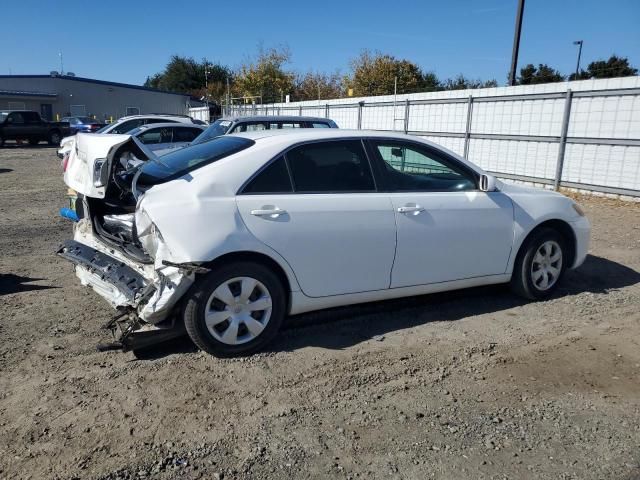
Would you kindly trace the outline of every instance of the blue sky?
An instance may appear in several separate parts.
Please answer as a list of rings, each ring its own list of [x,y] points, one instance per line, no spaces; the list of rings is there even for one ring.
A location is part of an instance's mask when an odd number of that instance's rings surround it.
[[[98,2],[35,0],[2,0],[0,74],[40,74],[59,69],[58,51],[63,51],[65,69],[85,77],[139,84],[149,75],[161,70],[171,54],[189,55],[199,59],[204,57],[234,67],[256,52],[259,42],[266,47],[287,44],[293,55],[291,68],[300,71],[348,71],[349,60],[366,48],[409,59],[445,78],[461,73],[472,78],[495,79],[501,84],[505,83],[509,67],[517,0],[381,1],[373,0],[319,1],[172,1],[160,0],[132,1],[110,0]],[[528,63],[547,63],[565,73],[575,70],[576,50],[572,40],[584,39],[583,63],[615,53],[628,57],[634,66],[640,67],[640,0],[526,0],[519,66]]]

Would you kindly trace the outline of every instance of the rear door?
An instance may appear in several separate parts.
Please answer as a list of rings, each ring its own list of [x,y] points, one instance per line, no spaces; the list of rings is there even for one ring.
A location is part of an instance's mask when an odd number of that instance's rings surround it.
[[[316,297],[388,289],[396,242],[395,219],[388,195],[377,192],[370,165],[361,141],[357,139],[315,142],[296,146],[272,161],[251,180],[237,197],[237,204],[244,222],[253,235],[279,253],[291,265],[304,294],[311,297]]]

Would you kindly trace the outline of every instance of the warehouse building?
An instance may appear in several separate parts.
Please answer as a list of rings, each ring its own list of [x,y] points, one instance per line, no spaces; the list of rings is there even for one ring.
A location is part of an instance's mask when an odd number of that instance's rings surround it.
[[[92,116],[102,122],[109,122],[126,115],[157,113],[176,114],[186,114],[190,106],[200,106],[201,104],[190,99],[189,95],[173,93],[134,85],[77,77],[67,74],[62,76],[53,71],[51,75],[0,75],[0,110],[14,110],[23,109],[39,111],[44,119],[54,120],[67,116]]]

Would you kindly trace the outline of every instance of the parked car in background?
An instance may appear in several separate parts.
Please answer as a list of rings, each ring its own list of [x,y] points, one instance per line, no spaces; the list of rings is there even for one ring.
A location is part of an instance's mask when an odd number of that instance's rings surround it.
[[[491,284],[508,283],[517,294],[529,299],[544,299],[553,294],[566,270],[581,265],[587,255],[591,226],[576,202],[556,192],[503,183],[458,155],[422,138],[387,132],[322,129],[300,129],[283,135],[281,130],[226,135],[156,158],[133,137],[78,134],[80,159],[73,150],[64,181],[81,195],[76,210],[81,218],[74,228],[74,239],[66,241],[58,253],[76,266],[76,275],[119,310],[120,320],[111,323],[123,333],[114,348],[135,346],[135,340],[156,333],[164,335],[183,324],[192,340],[204,351],[225,357],[255,352],[275,336],[285,316],[324,308]],[[131,169],[132,157],[141,165]]]
[[[158,123],[183,123],[189,125],[199,125],[194,119],[189,116],[183,115],[157,114],[148,114],[144,115],[135,115],[122,117],[115,122],[106,125],[95,131],[95,133],[104,134],[125,134],[143,125]],[[58,157],[63,159],[66,153],[70,152],[74,137],[72,136],[63,139],[60,143],[60,148],[57,153]]]
[[[144,125],[131,130],[126,134],[137,138],[143,144],[157,155],[161,156],[176,150],[187,146],[204,131],[206,127],[201,125],[177,123],[153,123]]]
[[[72,135],[79,132],[84,132],[93,133],[102,128],[106,125],[99,122],[95,119],[85,116],[73,116],[71,117],[64,117],[60,120],[63,122],[68,122],[70,126],[70,132]]]
[[[38,112],[25,110],[8,110],[6,111],[0,111],[0,147],[7,140],[27,141],[31,145],[36,145],[42,141],[46,141],[50,145],[58,145],[63,137],[70,133],[70,126],[68,122],[50,122],[42,119]]]
[[[295,129],[304,128],[339,128],[333,120],[320,117],[284,116],[246,116],[244,117],[223,117],[213,122],[202,135],[197,138],[193,143],[198,144],[209,140],[217,136],[243,132],[270,130]]]

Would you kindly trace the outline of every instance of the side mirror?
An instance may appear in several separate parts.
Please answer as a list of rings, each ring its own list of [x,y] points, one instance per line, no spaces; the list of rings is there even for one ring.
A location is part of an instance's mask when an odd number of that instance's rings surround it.
[[[491,192],[496,190],[496,179],[494,176],[486,174],[481,174],[479,182],[479,189],[484,192]]]

